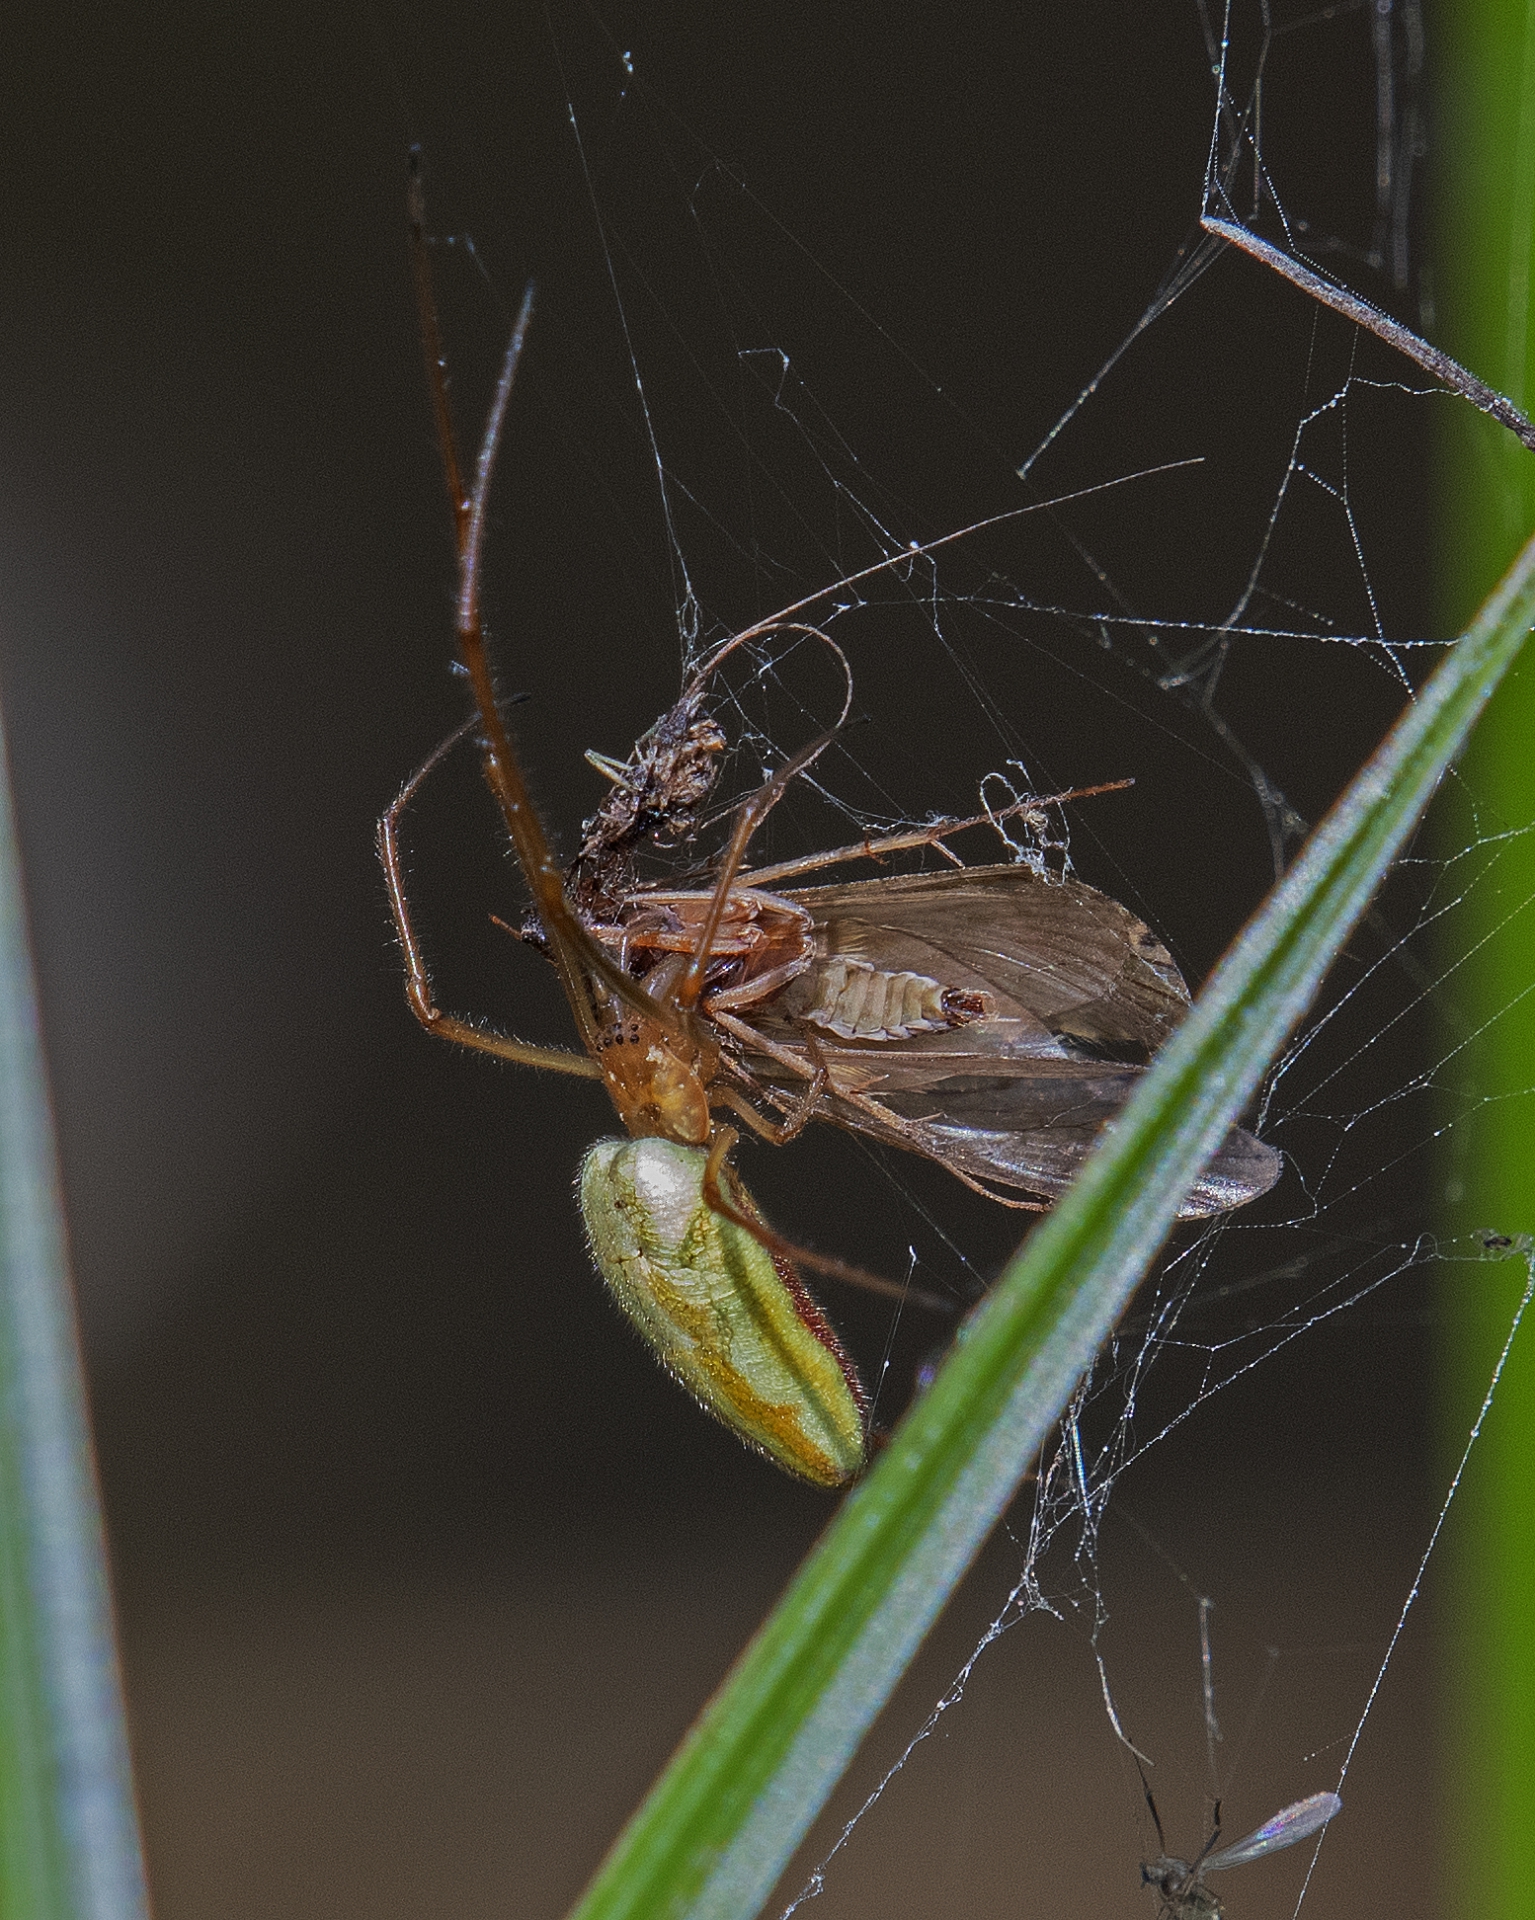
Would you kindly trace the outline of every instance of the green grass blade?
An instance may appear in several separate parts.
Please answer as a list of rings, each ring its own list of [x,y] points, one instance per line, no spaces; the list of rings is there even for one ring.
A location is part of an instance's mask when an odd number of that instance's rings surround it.
[[[1512,1350],[1462,1492],[1452,1540],[1454,1582],[1440,1634],[1444,1749],[1440,1764],[1444,1826],[1440,1879],[1444,1911],[1457,1911],[1474,1885],[1476,1908],[1490,1920],[1517,1920],[1535,1901],[1535,1510],[1530,1494],[1535,1445],[1535,1347],[1527,1328]],[[1527,658],[1498,691],[1467,758],[1465,786],[1479,819],[1455,818],[1440,848],[1451,859],[1464,855],[1475,831],[1505,834],[1457,906],[1442,959],[1470,1040],[1453,1061],[1454,1123],[1443,1135],[1444,1223],[1450,1233],[1489,1227],[1511,1234],[1535,1230],[1535,995],[1530,995],[1535,857],[1535,664]],[[1462,0],[1439,11],[1434,39],[1437,339],[1528,410],[1535,390],[1535,14],[1526,0]],[[1435,585],[1443,631],[1452,631],[1535,525],[1535,460],[1507,434],[1492,433],[1470,408],[1444,408],[1437,438]],[[1440,1294],[1439,1382],[1445,1472],[1457,1456],[1520,1297],[1518,1262],[1445,1273]]]
[[[1244,932],[1068,1196],[1030,1236],[868,1478],[854,1492],[617,1843],[575,1912],[578,1920],[745,1920],[757,1911],[1064,1407],[1074,1386],[1164,1239],[1186,1187],[1248,1099],[1311,998],[1535,619],[1535,541],[1310,841],[1301,859]]]
[[[68,1277],[49,1106],[43,1072],[7,770],[0,750],[0,1920],[140,1920],[147,1912],[106,1583],[103,1548]]]

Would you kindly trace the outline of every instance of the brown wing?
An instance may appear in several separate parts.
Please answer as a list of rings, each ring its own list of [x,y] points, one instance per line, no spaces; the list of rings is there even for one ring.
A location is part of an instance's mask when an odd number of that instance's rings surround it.
[[[1048,879],[1020,866],[997,866],[798,890],[784,896],[810,913],[816,928],[818,955],[844,957],[890,971],[906,970],[938,980],[946,987],[988,993],[995,1018],[1016,1023],[1008,1034],[1013,1052],[1032,1031],[1143,1063],[1178,1025],[1190,1005],[1186,985],[1167,950],[1144,923],[1111,898],[1077,881]],[[800,999],[813,989],[807,978]]]
[[[880,1070],[871,1070],[868,1050],[817,1048],[828,1069],[828,1083],[816,1116],[933,1160],[974,1181],[1047,1198],[1058,1198],[1072,1183],[1106,1123],[1119,1113],[1144,1069],[1065,1059],[992,1058],[983,1072],[950,1074],[940,1060],[907,1058],[909,1042],[888,1047]],[[1188,1194],[1178,1217],[1204,1218],[1247,1203],[1273,1187],[1282,1173],[1282,1155],[1245,1129],[1233,1127]],[[769,1062],[762,1063],[761,1078],[791,1096],[803,1086]]]
[[[1140,920],[1115,901],[1078,882],[1050,880],[1010,865],[786,892],[812,916],[817,958],[805,972],[764,1003],[744,1010],[744,1023],[828,1071],[821,1116],[937,1161],[972,1179],[1048,1198],[1066,1191],[1106,1123],[1121,1110],[1145,1064],[1189,1010],[1188,989],[1166,949]],[[834,967],[848,961],[883,973],[923,975],[944,989],[985,997],[986,1013],[968,1014],[947,1030],[912,1032],[893,1039],[857,1039],[819,1028],[805,1016],[821,1005]],[[1233,1129],[1185,1202],[1181,1218],[1203,1217],[1243,1204],[1272,1187],[1282,1168],[1281,1155],[1244,1130]],[[768,1058],[752,1062],[764,1079],[791,1092],[794,1078]]]
[[[925,1156],[975,1180],[1044,1197],[1057,1198],[1071,1185],[1105,1124],[1118,1114],[1144,1069],[1041,1060],[1013,1062],[1005,1073],[936,1077],[920,1087],[870,1089],[857,1103],[830,1091],[821,1110],[822,1117]],[[1282,1155],[1244,1129],[1233,1127],[1184,1200],[1179,1218],[1204,1218],[1247,1203],[1273,1187],[1282,1172]],[[837,1063],[832,1060],[830,1085],[837,1086]]]

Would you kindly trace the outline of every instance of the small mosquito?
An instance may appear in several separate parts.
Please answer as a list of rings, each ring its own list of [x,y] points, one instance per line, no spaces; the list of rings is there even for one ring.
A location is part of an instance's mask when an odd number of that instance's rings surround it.
[[[1215,1828],[1200,1855],[1191,1863],[1169,1856],[1165,1851],[1165,1838],[1155,1804],[1148,1790],[1146,1795],[1163,1853],[1154,1862],[1142,1864],[1142,1883],[1156,1890],[1161,1920],[1219,1920],[1224,1910],[1220,1899],[1205,1884],[1205,1875],[1232,1868],[1296,1844],[1321,1830],[1341,1810],[1342,1802],[1335,1792],[1320,1792],[1289,1805],[1243,1839],[1227,1847],[1216,1849],[1220,1833],[1218,1803]]]

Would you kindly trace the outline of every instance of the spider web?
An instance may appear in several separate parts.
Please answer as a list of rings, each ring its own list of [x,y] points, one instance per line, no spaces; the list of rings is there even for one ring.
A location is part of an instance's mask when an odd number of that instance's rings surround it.
[[[634,238],[633,201],[655,194],[655,165],[623,181],[583,78],[568,97],[627,393],[622,449],[589,424],[568,369],[548,381],[592,488],[629,497],[634,554],[666,555],[634,597],[671,608],[684,681],[742,629],[762,627],[719,671],[709,705],[731,742],[714,815],[672,873],[705,873],[735,803],[839,717],[847,661],[859,717],[776,807],[751,855],[757,865],[1045,795],[1041,807],[956,843],[968,864],[1011,858],[1087,879],[1146,916],[1197,980],[1446,644],[1423,636],[1410,551],[1418,505],[1401,463],[1433,409],[1458,405],[1381,347],[1200,234],[1199,212],[1236,222],[1350,276],[1422,327],[1433,317],[1417,237],[1424,32],[1417,4],[1210,8],[1188,0],[1211,80],[1207,166],[1187,182],[1192,220],[1141,313],[1030,438],[930,379],[889,315],[873,314],[706,140],[645,104],[642,60],[610,50],[609,86],[665,156],[675,228]],[[1050,1627],[1092,1695],[1114,1911],[1135,1911],[1135,1861],[1154,1852],[1132,1754],[1148,1768],[1174,1848],[1194,1857],[1219,1798],[1236,1833],[1304,1794],[1341,1784],[1355,1831],[1371,1818],[1372,1734],[1465,1461],[1442,1473],[1363,1603],[1321,1600],[1262,1606],[1235,1569],[1285,1562],[1279,1535],[1352,1542],[1340,1565],[1367,1560],[1359,1506],[1326,1482],[1354,1471],[1343,1448],[1292,1445],[1330,1393],[1351,1399],[1358,1454],[1389,1443],[1381,1392],[1348,1389],[1350,1370],[1413,1366],[1432,1286],[1531,1251],[1516,1235],[1437,1238],[1423,1206],[1449,1137],[1484,1101],[1463,1063],[1474,1034],[1455,998],[1467,908],[1527,826],[1483,818],[1475,794],[1458,784],[1440,811],[1455,816],[1404,858],[1316,1011],[1268,1078],[1255,1125],[1288,1159],[1275,1194],[1175,1245],[1098,1361],[976,1579],[982,1617],[941,1685],[924,1665],[786,1882],[786,1910],[861,1911],[904,1795],[930,1791],[933,1736],[950,1735],[1013,1629]],[[839,1140],[836,1177],[895,1217],[861,1247],[805,1212],[793,1177],[756,1156],[749,1174],[779,1225],[969,1303],[996,1269],[1014,1230],[925,1168]],[[1340,110],[1354,167],[1319,170],[1288,110],[1322,71],[1355,84]],[[905,1316],[877,1331],[879,1413],[895,1418],[934,1342]],[[1244,1914],[1305,1897],[1305,1861],[1241,1888]],[[1281,1462],[1246,1491],[1218,1459],[1232,1445]],[[1136,794],[1061,806],[1047,796],[1130,774]],[[1071,1898],[1058,1860],[1033,1888],[1040,1908]],[[1293,1640],[1264,1639],[1268,1617],[1298,1622]],[[965,1880],[967,1911],[992,1910],[977,1882]],[[1509,1349],[1488,1353],[1489,1400]]]

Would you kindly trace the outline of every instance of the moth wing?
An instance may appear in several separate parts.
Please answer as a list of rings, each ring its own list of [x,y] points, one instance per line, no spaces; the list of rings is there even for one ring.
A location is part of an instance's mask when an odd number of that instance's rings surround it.
[[[1009,865],[905,876],[785,892],[784,897],[811,913],[819,954],[861,961],[882,971],[909,970],[951,987],[989,994],[996,1016],[1038,1036],[1056,1035],[1113,1053],[1148,1059],[1184,1017],[1190,1004],[1187,988],[1168,951],[1144,923],[1113,899],[1073,879],[1048,879],[1025,867]]]

